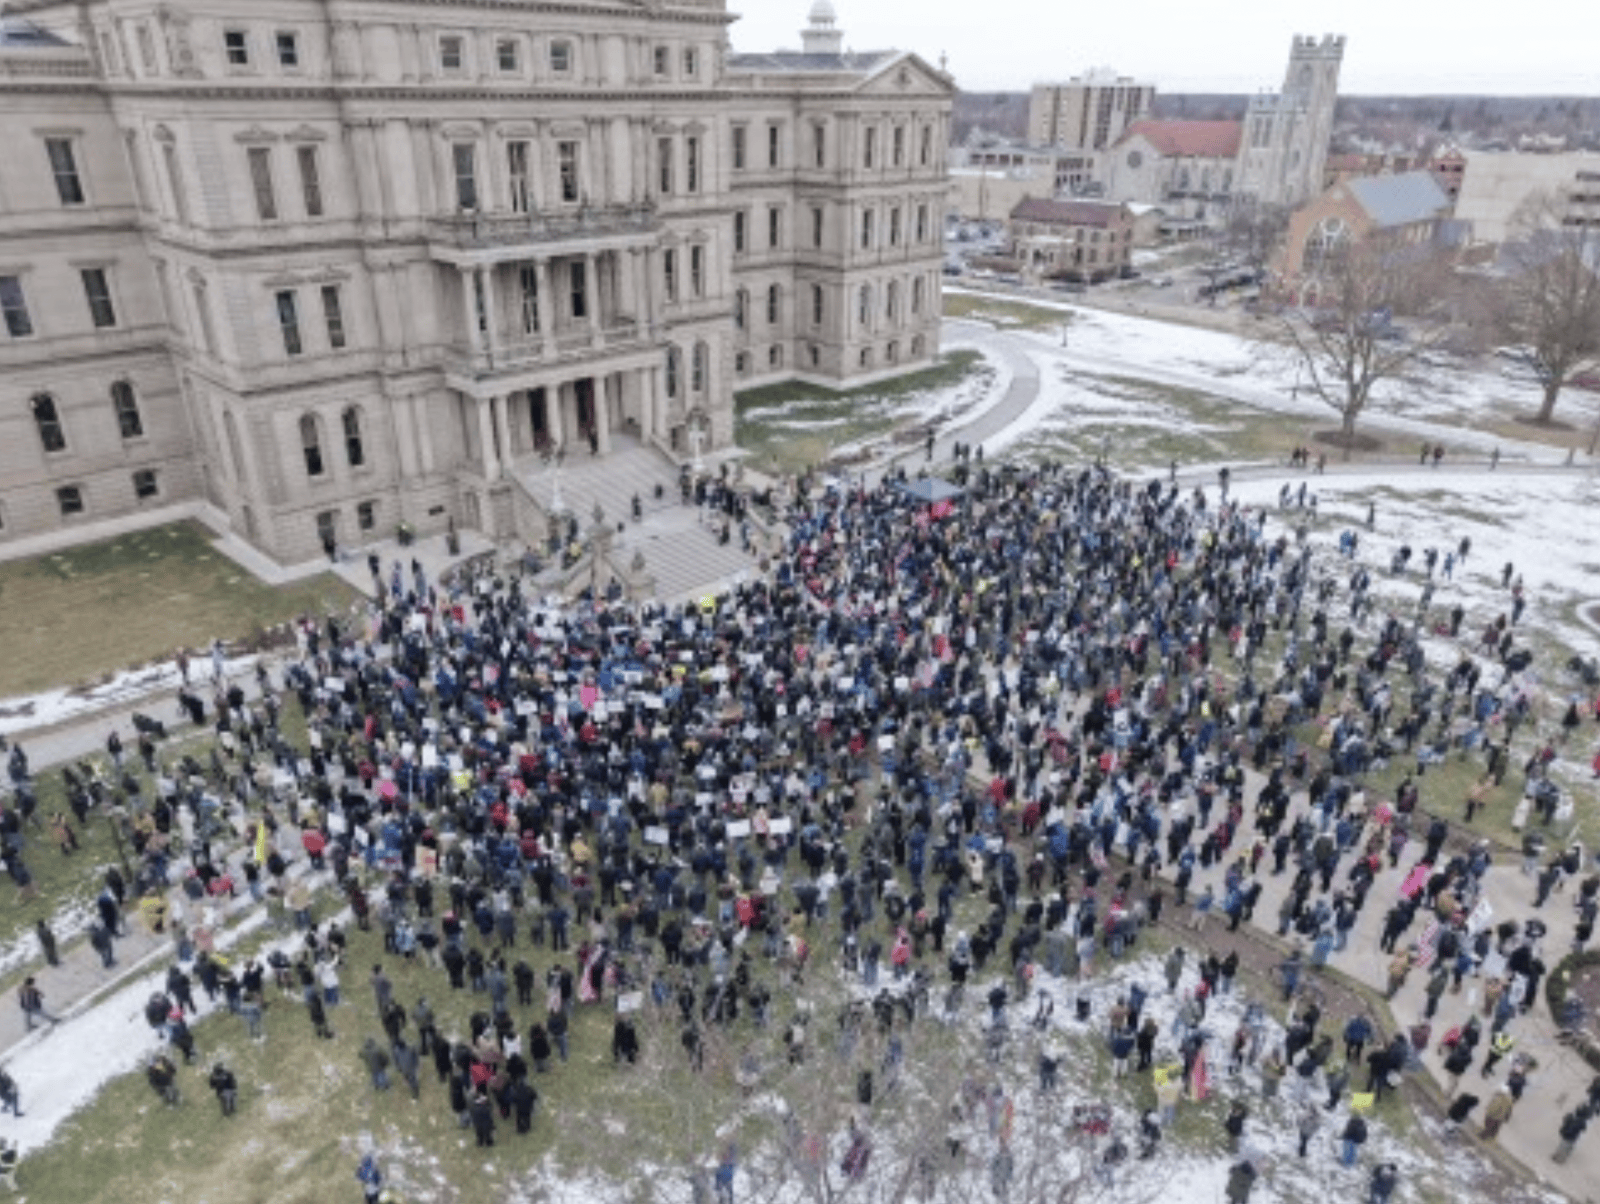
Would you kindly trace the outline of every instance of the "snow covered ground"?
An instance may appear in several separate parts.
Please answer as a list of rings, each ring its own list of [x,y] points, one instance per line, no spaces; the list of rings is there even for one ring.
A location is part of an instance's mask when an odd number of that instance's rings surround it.
[[[178,689],[183,680],[175,661],[165,661],[117,673],[106,682],[89,687],[66,687],[0,700],[0,735],[12,735],[19,732],[49,727],[116,706],[129,704],[157,692]],[[257,660],[256,654],[225,660],[225,672],[231,677],[249,670]],[[191,667],[191,681],[197,686],[210,680],[211,664],[205,657],[196,657]]]
[[[1173,388],[1197,390],[1256,409],[1329,425],[1335,413],[1306,390],[1292,361],[1236,334],[1028,297],[1026,303],[1074,315],[1065,349],[1054,333],[1018,334],[1040,366],[1043,386],[1039,403],[986,448],[993,453],[1023,441],[1039,430],[1071,423],[1080,412],[1101,423],[1114,412],[1094,396],[1102,392],[1077,380],[1083,373],[1139,379]],[[1540,398],[1536,385],[1507,377],[1487,363],[1451,360],[1425,370],[1423,382],[1386,381],[1377,388],[1364,421],[1397,433],[1447,439],[1453,446],[1490,449],[1540,462],[1560,462],[1564,454],[1548,447],[1461,427],[1460,422],[1532,410]],[[1580,428],[1593,421],[1600,397],[1571,388],[1564,393],[1557,414]],[[1130,403],[1115,416],[1132,423],[1156,420],[1147,407]]]

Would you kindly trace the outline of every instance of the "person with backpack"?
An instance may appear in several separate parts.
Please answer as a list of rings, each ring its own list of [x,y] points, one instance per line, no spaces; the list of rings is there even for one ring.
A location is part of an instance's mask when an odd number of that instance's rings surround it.
[[[225,1118],[234,1115],[236,1109],[238,1085],[236,1077],[223,1063],[217,1062],[212,1068],[207,1081],[209,1086],[217,1096],[222,1114]]]
[[[1359,1114],[1352,1114],[1341,1134],[1341,1163],[1347,1167],[1355,1165],[1360,1148],[1367,1141],[1368,1132],[1365,1120]]]
[[[18,988],[17,995],[19,1005],[24,1013],[27,1031],[34,1030],[39,1019],[46,1021],[52,1028],[59,1023],[59,1019],[45,1011],[43,992],[39,988],[34,977],[28,976]]]

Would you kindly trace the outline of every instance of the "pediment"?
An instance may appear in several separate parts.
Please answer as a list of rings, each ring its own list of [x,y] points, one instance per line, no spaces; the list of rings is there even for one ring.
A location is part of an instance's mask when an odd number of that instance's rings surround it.
[[[884,96],[944,98],[953,96],[956,89],[952,80],[914,54],[908,53],[890,60],[865,80],[857,90],[860,94]]]

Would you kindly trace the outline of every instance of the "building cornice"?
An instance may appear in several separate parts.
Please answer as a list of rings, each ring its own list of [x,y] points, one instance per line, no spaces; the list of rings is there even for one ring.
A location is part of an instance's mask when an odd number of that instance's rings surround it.
[[[688,24],[729,26],[739,19],[737,14],[709,9],[701,11],[679,6],[670,6],[660,0],[642,0],[636,3],[595,4],[552,0],[387,0],[394,7],[458,10],[468,9],[548,15],[634,19],[652,22],[671,21]],[[64,6],[64,0],[7,0],[6,11],[14,17]],[[348,21],[353,25],[364,22]]]

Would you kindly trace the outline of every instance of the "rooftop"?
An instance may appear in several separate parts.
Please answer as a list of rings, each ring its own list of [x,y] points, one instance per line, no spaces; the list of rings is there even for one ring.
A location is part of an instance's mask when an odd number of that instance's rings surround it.
[[[1402,174],[1360,177],[1347,181],[1342,187],[1346,187],[1379,228],[1405,225],[1448,215],[1451,201],[1429,171],[1416,171]]]
[[[1011,211],[1012,220],[1101,228],[1109,227],[1125,214],[1125,206],[1119,202],[1089,201],[1080,200],[1064,201],[1035,198],[1026,198]]]
[[[1242,137],[1242,123],[1237,121],[1163,120],[1140,120],[1128,126],[1118,144],[1124,143],[1136,136],[1141,136],[1163,155],[1170,157],[1233,158],[1237,155]]]
[[[732,54],[728,60],[728,68],[735,71],[811,73],[830,72],[864,75],[873,72],[902,53],[891,50],[882,51],[827,53],[809,53],[802,51],[780,50],[772,52]]]
[[[69,46],[68,42],[22,18],[0,15],[0,49],[58,48]]]

